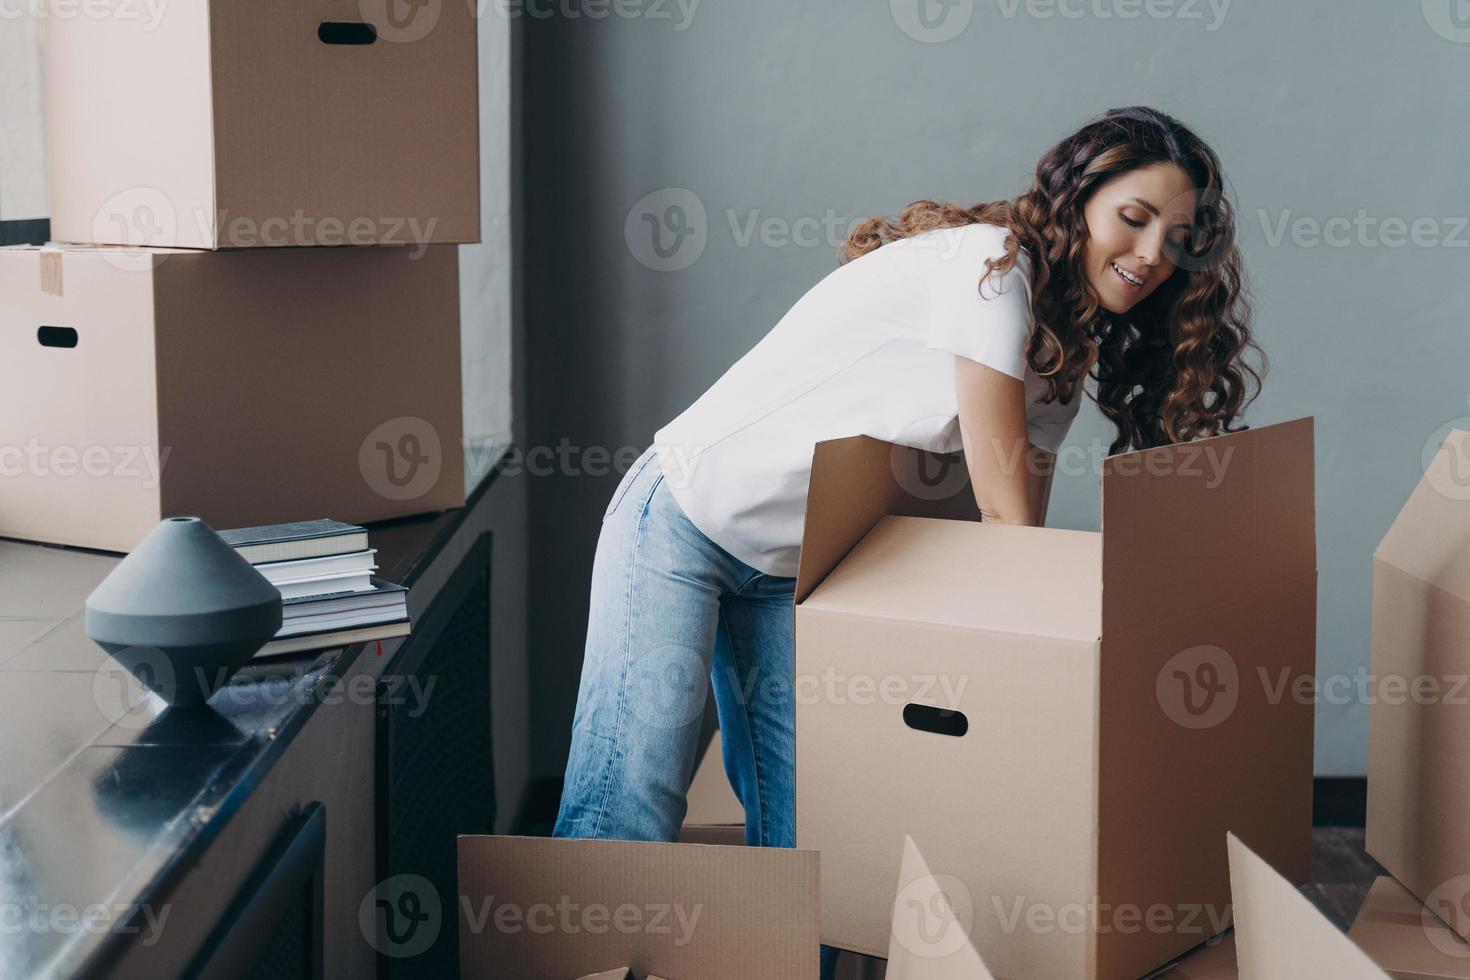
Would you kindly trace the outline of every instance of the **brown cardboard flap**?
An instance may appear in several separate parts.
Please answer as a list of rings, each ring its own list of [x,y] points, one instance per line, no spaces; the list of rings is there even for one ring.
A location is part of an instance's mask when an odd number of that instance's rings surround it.
[[[1237,958],[1240,980],[1387,980],[1389,976],[1317,910],[1295,888],[1232,833],[1227,837],[1233,898]]]
[[[923,516],[978,521],[980,514],[970,487],[963,454],[935,454],[862,435],[820,442],[814,448],[795,598],[799,605],[864,535],[885,515]]]
[[[1215,938],[1195,949],[1176,963],[1163,970],[1149,976],[1146,980],[1238,980],[1239,975],[1237,967],[1234,936],[1233,932]]]
[[[1313,574],[1316,569],[1313,437],[1313,419],[1306,418],[1201,440],[1112,456],[1105,460],[1103,474],[1103,628],[1113,634],[1156,622],[1162,609],[1175,616],[1219,605]]]
[[[858,615],[905,619],[1000,633],[1022,633],[1096,642],[1101,630],[1100,535],[1089,532],[1001,524],[884,516],[825,578],[804,605],[808,607]]]
[[[460,836],[458,843],[461,972],[468,977],[576,977],[624,962],[638,976],[767,980],[811,980],[818,972],[817,852],[802,850],[600,840],[482,836]]]
[[[1347,935],[1380,966],[1393,975],[1462,980],[1470,977],[1470,944],[1457,935],[1400,883],[1390,876],[1380,876],[1373,884]]]
[[[1450,431],[1415,489],[1378,547],[1374,557],[1463,599],[1470,599],[1470,432],[1456,429]]]

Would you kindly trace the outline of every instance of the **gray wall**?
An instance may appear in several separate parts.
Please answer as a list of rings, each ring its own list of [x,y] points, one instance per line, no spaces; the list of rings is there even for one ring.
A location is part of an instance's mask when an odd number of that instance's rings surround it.
[[[525,17],[525,244],[529,445],[582,447],[642,446],[768,329],[804,290],[832,268],[841,225],[926,195],[970,204],[1022,191],[1039,153],[1094,113],[1119,104],[1150,103],[1192,124],[1222,155],[1242,216],[1241,237],[1258,304],[1257,328],[1274,367],[1250,422],[1317,416],[1320,594],[1319,674],[1352,678],[1367,667],[1371,552],[1420,474],[1423,447],[1448,420],[1469,415],[1470,236],[1464,170],[1470,139],[1459,113],[1470,72],[1470,30],[1450,18],[1450,2],[1187,2],[951,0],[935,41],[914,13],[919,1],[742,2],[626,6],[639,16],[588,16],[603,7],[572,2],[573,16]],[[532,478],[529,577],[535,775],[560,774],[577,683],[591,558],[602,508],[617,479],[572,472]],[[1358,775],[1365,771],[1366,707],[1357,697],[1318,705],[1317,772]],[[707,220],[667,262],[624,228],[630,212],[695,201],[670,187],[692,191]],[[1052,523],[1094,529],[1098,521],[1097,473],[1085,466],[1058,482]],[[1106,445],[1110,431],[1086,405],[1068,446]],[[1311,223],[1346,219],[1348,235],[1313,238]],[[1420,218],[1419,243],[1396,244],[1399,227]],[[750,220],[775,222],[747,237]]]

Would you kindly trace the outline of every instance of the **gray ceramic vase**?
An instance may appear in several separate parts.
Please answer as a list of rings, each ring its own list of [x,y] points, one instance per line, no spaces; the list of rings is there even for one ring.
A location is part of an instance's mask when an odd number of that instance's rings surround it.
[[[84,625],[89,636],[144,685],[172,706],[202,704],[276,634],[282,622],[282,599],[278,590],[198,517],[170,517],[160,522],[113,570],[86,600]]]

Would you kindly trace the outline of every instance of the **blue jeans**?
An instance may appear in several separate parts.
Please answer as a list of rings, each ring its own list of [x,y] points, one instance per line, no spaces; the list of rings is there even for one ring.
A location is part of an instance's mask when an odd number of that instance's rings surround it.
[[[625,474],[604,515],[593,567],[588,633],[563,794],[554,833],[558,837],[675,841],[684,817],[704,708],[712,686],[720,721],[725,769],[746,813],[745,843],[755,846],[794,847],[794,703],[793,578],[766,575],[728,554],[689,521],[665,484],[654,450],[650,447]],[[833,953],[823,948],[823,971],[830,972]]]

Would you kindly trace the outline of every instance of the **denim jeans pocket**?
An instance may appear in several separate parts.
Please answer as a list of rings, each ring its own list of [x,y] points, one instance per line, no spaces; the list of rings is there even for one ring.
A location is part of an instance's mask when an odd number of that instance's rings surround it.
[[[615,511],[632,486],[636,483],[643,472],[650,462],[657,459],[656,447],[650,446],[634,463],[625,474],[607,507],[603,516],[604,521]]]

